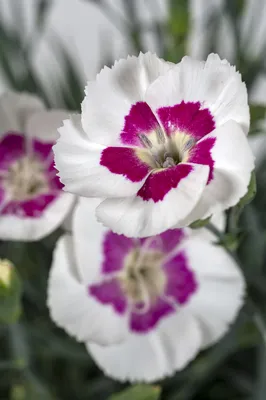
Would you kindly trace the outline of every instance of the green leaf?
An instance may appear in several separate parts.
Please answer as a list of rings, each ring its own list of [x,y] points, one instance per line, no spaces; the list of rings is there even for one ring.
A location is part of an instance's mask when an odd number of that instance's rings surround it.
[[[10,400],[25,400],[26,398],[26,391],[25,387],[21,384],[16,384],[12,387],[11,391]]]
[[[55,398],[50,391],[44,384],[44,383],[39,380],[40,379],[31,372],[27,372],[24,379],[22,383],[16,384],[12,387],[11,394],[11,400],[55,400]]]
[[[246,194],[241,198],[238,204],[238,207],[241,209],[252,201],[256,194],[257,188],[256,183],[256,179],[255,170],[252,171],[252,172],[250,181],[248,186],[248,190]]]
[[[0,260],[0,323],[11,323],[15,322],[18,318],[20,314],[21,306],[20,302],[21,298],[21,283],[17,273],[13,264],[7,260]]]
[[[230,0],[226,0],[225,3],[225,9],[235,23],[236,23],[244,10],[245,2],[244,0],[236,0],[232,1]]]
[[[194,221],[189,227],[193,229],[197,229],[201,228],[205,226],[210,222],[211,218],[211,216],[205,219],[199,220]]]
[[[244,233],[242,240],[239,247],[238,254],[244,268],[245,274],[249,276],[256,275],[261,272],[264,262],[264,258],[266,241],[261,223],[259,216],[254,207],[251,205],[245,208],[245,210],[240,220],[240,227]]]
[[[239,233],[238,224],[240,216],[245,206],[251,202],[254,198],[256,194],[257,187],[256,186],[256,178],[255,171],[252,171],[250,180],[246,194],[241,198],[238,204],[230,209],[227,214],[228,218],[227,219],[227,230],[228,230],[230,234],[237,236]]]
[[[227,249],[232,252],[236,251],[240,244],[242,239],[242,235],[240,234],[228,233],[223,235],[222,239],[218,244],[223,246]]]
[[[36,6],[36,27],[38,30],[42,30],[45,24],[46,19],[51,5],[51,1],[49,0],[39,0],[37,5]]]
[[[176,0],[171,0],[170,5],[171,11],[170,16],[169,25],[171,32],[176,38],[181,38],[179,37],[185,38],[186,35],[188,31],[189,25],[189,5],[187,1],[182,0],[177,2]]]
[[[168,49],[165,56],[169,61],[175,62],[179,62],[186,52],[187,38],[189,30],[189,2],[186,0],[175,1],[177,0],[171,0],[169,10],[169,18],[167,26],[168,31],[169,35],[169,42]]]
[[[158,386],[140,385],[136,385],[118,394],[116,394],[110,397],[110,400],[159,400],[161,392],[161,388]]]
[[[46,289],[47,285],[48,269],[51,264],[52,257],[51,250],[45,247],[42,241],[36,242],[19,242],[11,241],[9,242],[4,242],[0,249],[0,256],[7,258],[13,262],[19,272],[20,276],[23,281],[23,288],[24,298],[31,302],[32,306],[44,312],[46,301]]]
[[[85,80],[83,83],[80,78],[81,74],[77,65],[70,55],[67,50],[63,48],[59,41],[55,38],[53,43],[54,51],[58,60],[60,60],[60,63],[64,78],[64,82],[62,84],[58,84],[58,89],[63,100],[64,106],[73,111],[80,111],[80,106],[82,101],[84,97],[84,92]]]
[[[262,342],[260,346],[258,347],[257,352],[258,363],[257,368],[257,381],[254,392],[253,400],[265,400],[266,386],[266,378],[265,380],[266,372],[266,350],[265,343]]]
[[[257,122],[260,120],[264,119],[266,114],[266,106],[258,105],[250,105],[250,113],[251,127],[251,131],[255,129],[254,128]]]

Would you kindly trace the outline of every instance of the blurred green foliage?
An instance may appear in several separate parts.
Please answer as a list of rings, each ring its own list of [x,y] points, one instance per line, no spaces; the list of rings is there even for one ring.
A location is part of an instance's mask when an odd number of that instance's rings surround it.
[[[167,24],[167,32],[169,40],[167,48],[165,50],[165,54],[163,54],[163,58],[173,62],[176,62],[182,58],[186,54],[187,36],[189,29],[189,22],[190,24],[189,15],[189,2],[185,0],[176,1],[172,0],[170,2],[170,7],[169,20]]]
[[[135,399],[142,400],[159,400],[160,395],[161,391],[160,387],[156,386],[141,385],[137,385],[125,390],[118,394],[112,395],[109,400],[137,400]]]
[[[266,117],[266,107],[265,105],[261,105],[255,104],[257,105],[251,105],[250,108],[250,124],[251,122],[250,130],[249,134],[253,134],[260,130],[258,124],[259,126],[260,121]]]
[[[252,300],[247,302],[229,333],[214,347],[204,352],[184,370],[158,383],[159,387],[139,386],[129,388],[104,376],[98,369],[87,353],[84,346],[76,342],[53,324],[49,317],[46,302],[47,279],[52,258],[52,252],[60,231],[37,243],[0,242],[0,257],[10,259],[18,269],[22,282],[23,293],[22,298],[19,281],[16,274],[13,299],[8,307],[14,307],[14,313],[9,311],[7,315],[18,316],[18,309],[22,300],[22,311],[18,321],[11,317],[12,323],[3,323],[6,317],[2,311],[3,303],[0,289],[0,337],[1,358],[0,363],[0,400],[87,400],[91,399],[106,400],[188,400],[266,400],[266,353],[265,349],[266,329],[266,158],[256,170],[257,194],[253,202],[246,207],[240,216],[238,209],[228,210],[226,235],[221,239],[229,241],[228,248],[240,261],[248,281],[248,291]],[[10,29],[0,17],[0,71],[8,88],[21,91],[25,90],[40,95],[49,106],[64,107],[78,112],[83,95],[83,86],[78,70],[71,57],[56,38],[53,44],[53,50],[60,65],[64,81],[50,79],[52,87],[44,87],[33,64],[32,59],[44,30],[53,1],[38,0],[32,33],[26,43],[19,23]],[[187,51],[188,34],[193,22],[189,13],[189,0],[169,0],[169,21],[143,24],[139,21],[135,0],[123,0],[124,16],[108,1],[91,1],[104,12],[128,38],[133,52],[147,51],[143,37],[147,31],[153,34],[161,56],[173,62],[178,62]],[[233,31],[236,48],[233,61],[242,74],[250,92],[259,73],[265,73],[265,54],[261,51],[261,56],[254,59],[248,55],[240,40],[240,23],[247,1],[236,1],[226,0],[221,11],[213,14],[207,23],[209,35],[205,47],[206,54],[217,49],[217,29],[224,15],[228,16]],[[265,106],[251,105],[251,132],[261,130],[259,122],[265,115]],[[105,63],[112,58],[110,54],[101,54]],[[58,94],[56,103],[50,88]],[[151,7],[156,7],[156,1],[149,3]]]

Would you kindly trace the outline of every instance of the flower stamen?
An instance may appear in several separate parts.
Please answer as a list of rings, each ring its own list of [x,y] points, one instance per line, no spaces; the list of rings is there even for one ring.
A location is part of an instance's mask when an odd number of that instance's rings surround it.
[[[139,133],[138,136],[142,144],[146,149],[149,153],[150,158],[150,164],[152,168],[156,169],[169,168],[174,167],[188,159],[189,151],[193,148],[196,143],[196,140],[185,133],[180,132],[174,133],[170,137],[166,136],[165,132],[159,126],[149,137],[143,133]]]
[[[163,293],[166,282],[166,278],[161,266],[161,260],[163,256],[161,252],[157,250],[148,250],[154,238],[149,238],[141,248],[135,248],[127,257],[124,268],[119,275],[120,284],[135,312],[140,313],[146,313],[152,304],[155,303],[159,296]]]
[[[154,131],[156,132],[156,136],[158,144],[164,144],[166,141],[165,135],[163,130],[159,127]]]
[[[19,201],[23,201],[45,192],[49,190],[47,179],[44,172],[44,168],[41,162],[37,158],[25,156],[21,158],[12,164],[9,168],[6,175],[3,180],[4,186],[8,192],[13,200]]]
[[[175,166],[176,164],[174,160],[171,156],[167,156],[165,159],[165,161],[164,161],[162,166],[164,167],[162,168],[167,168]]]
[[[194,138],[190,138],[185,144],[183,147],[182,152],[185,152],[189,150],[194,146],[196,142]]]
[[[141,142],[144,146],[145,147],[151,149],[153,146],[152,142],[149,140],[147,136],[143,134],[139,134],[138,136]]]

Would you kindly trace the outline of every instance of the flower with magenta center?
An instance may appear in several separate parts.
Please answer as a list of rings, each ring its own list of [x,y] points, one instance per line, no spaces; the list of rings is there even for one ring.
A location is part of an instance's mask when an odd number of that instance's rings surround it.
[[[195,234],[189,229],[177,229],[169,230],[159,235],[147,238],[135,239],[116,234],[96,222],[94,215],[95,200],[83,198],[79,200],[73,219],[73,234],[62,236],[55,249],[48,287],[48,305],[52,319],[76,339],[85,343],[89,352],[106,374],[119,380],[142,381],[153,381],[172,374],[183,368],[203,349],[218,341],[225,333],[237,314],[243,302],[245,284],[241,271],[223,248],[211,243],[214,238],[200,233]]]
[[[1,119],[0,130],[0,235],[1,239],[22,240],[37,240],[49,234],[62,223],[69,212],[74,200],[73,195],[65,193],[61,190],[62,186],[57,176],[57,172],[54,167],[54,158],[52,149],[57,135],[57,128],[66,116],[66,112],[60,111],[46,111],[41,101],[35,96],[10,92],[2,95],[0,99],[0,115]]]
[[[249,128],[249,111],[246,88],[239,73],[226,61],[212,53],[204,63],[185,56],[177,66],[164,61],[149,53],[118,61],[111,69],[105,67],[93,82],[88,82],[81,117],[76,116],[64,122],[64,126],[59,129],[61,135],[54,148],[56,165],[65,190],[86,197],[98,197],[103,200],[96,210],[98,220],[117,233],[133,237],[145,237],[158,234],[168,229],[187,226],[198,219],[202,219],[235,205],[246,192],[254,164],[253,157],[246,138]]]

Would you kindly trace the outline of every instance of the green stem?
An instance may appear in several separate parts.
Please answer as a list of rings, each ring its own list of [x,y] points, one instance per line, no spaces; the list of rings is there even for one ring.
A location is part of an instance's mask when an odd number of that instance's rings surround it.
[[[24,366],[19,360],[12,360],[10,361],[0,361],[0,371],[15,370],[19,370],[25,367]]]
[[[20,368],[24,369],[24,370],[28,367],[29,363],[29,352],[28,345],[26,341],[24,331],[22,326],[18,323],[13,323],[15,324],[11,324],[8,328],[9,332],[9,338],[10,348],[13,360],[14,363],[20,366]]]
[[[227,231],[233,234],[236,234],[238,231],[238,224],[239,212],[239,208],[240,207],[236,206],[232,208],[231,208],[228,213]]]
[[[219,228],[218,230],[215,225],[211,223],[208,223],[206,226],[207,229],[216,236],[219,240],[220,241],[221,241],[222,243],[223,239],[224,234],[220,231],[219,232]]]
[[[261,312],[255,312],[254,317],[254,321],[259,332],[260,332],[262,340],[266,349],[266,326],[265,322],[260,313]],[[266,391],[265,392],[266,394]]]
[[[213,234],[215,235],[218,240],[219,243],[222,244],[225,250],[230,256],[230,257],[234,259],[234,261],[238,264],[239,268],[243,271],[241,264],[238,258],[236,253],[231,250],[227,247],[225,246],[224,239],[224,233],[217,229],[216,226],[211,223],[208,223],[205,227]]]
[[[262,291],[255,279],[249,280],[245,273],[244,269],[243,269],[240,261],[236,253],[232,251],[225,247],[224,247],[230,257],[232,257],[237,264],[239,268],[240,268],[244,275],[246,280],[248,296],[247,303],[252,313],[254,321],[259,333],[260,333],[266,347],[266,321],[260,308],[258,305],[262,299],[261,300]],[[223,243],[223,233],[216,228],[213,224],[209,223],[206,227],[209,231],[215,235],[219,240],[219,242]]]
[[[257,368],[258,378],[254,393],[253,399],[256,400],[265,400],[266,386],[266,378],[265,380],[266,372],[266,353],[265,340],[258,348],[257,352],[258,358],[258,366]]]

